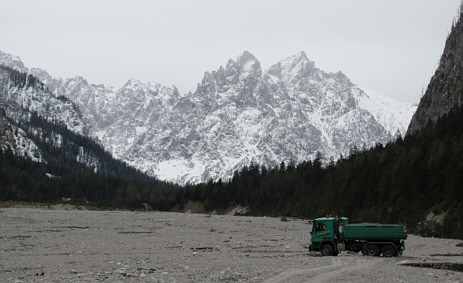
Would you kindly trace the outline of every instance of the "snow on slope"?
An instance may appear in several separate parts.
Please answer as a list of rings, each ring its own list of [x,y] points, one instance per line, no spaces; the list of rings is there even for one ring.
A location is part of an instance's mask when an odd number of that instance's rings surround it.
[[[156,136],[149,136],[143,140],[143,144],[152,144],[155,149],[144,156],[144,166],[161,179],[173,180],[180,183],[205,181],[209,179],[230,178],[236,170],[252,161],[269,166],[292,160],[296,162],[314,158],[319,150],[325,158],[347,155],[354,146],[372,146],[378,142],[385,143],[392,140],[397,128],[404,132],[411,115],[406,113],[400,118],[395,118],[395,113],[402,113],[400,109],[410,109],[379,95],[366,93],[354,84],[342,73],[326,73],[315,67],[314,63],[308,60],[304,52],[289,57],[270,67],[268,71],[262,72],[257,60],[249,52],[244,52],[235,60],[230,60],[225,68],[221,67],[216,71],[206,73],[196,92],[183,98],[174,108],[174,113],[169,113],[166,120],[161,122],[161,127],[173,129],[180,124],[184,127],[168,137],[169,147],[163,149]],[[406,120],[401,124],[397,122],[402,118]]]
[[[359,97],[359,106],[373,114],[375,118],[390,134],[395,136],[399,131],[402,136],[405,136],[410,121],[417,108],[417,104],[407,103],[387,97],[375,91],[365,88],[361,88],[366,94]]]
[[[5,150],[9,149],[15,154],[29,159],[35,162],[43,162],[43,158],[41,153],[38,147],[32,140],[27,137],[27,133],[23,130],[13,125],[4,117],[2,112],[0,116],[0,150]]]
[[[273,65],[266,71],[262,71],[259,61],[250,52],[244,51],[234,60],[229,60],[225,66],[206,73],[195,92],[181,95],[175,87],[169,88],[156,83],[145,83],[132,79],[119,89],[101,85],[90,84],[84,78],[54,79],[43,70],[31,69],[56,96],[64,96],[76,103],[89,126],[89,134],[98,139],[114,156],[143,171],[158,178],[183,184],[230,178],[235,170],[239,170],[252,161],[272,167],[291,160],[297,162],[315,158],[318,151],[327,159],[347,155],[354,146],[370,146],[391,141],[398,130],[404,134],[416,106],[390,99],[372,91],[362,89],[351,82],[342,72],[327,73],[315,67],[315,63],[309,60],[303,51]],[[15,61],[12,65],[22,69],[22,62]]]

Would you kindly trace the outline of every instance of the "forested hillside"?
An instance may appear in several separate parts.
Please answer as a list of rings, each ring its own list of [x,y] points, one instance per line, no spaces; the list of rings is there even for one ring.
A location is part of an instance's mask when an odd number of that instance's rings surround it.
[[[298,164],[283,164],[274,168],[267,168],[254,164],[236,173],[230,183],[212,182],[184,189],[184,198],[203,202],[210,210],[233,205],[250,206],[252,215],[281,215],[311,218],[328,214],[349,216],[352,220],[387,223],[406,222],[410,230],[419,230],[432,235],[463,238],[463,110],[459,108],[435,123],[412,135],[407,136],[385,146],[379,144],[370,150],[362,150],[354,149],[350,157],[331,164],[324,169],[319,159]],[[429,213],[446,215],[443,223],[422,222]]]
[[[21,128],[29,133],[40,128],[40,135],[31,135],[27,136],[39,147],[44,161],[38,162],[16,155],[7,147],[0,151],[0,200],[28,201],[39,202],[53,202],[68,199],[87,202],[92,204],[116,207],[137,207],[146,202],[153,204],[155,209],[165,210],[170,207],[169,196],[174,194],[176,186],[151,178],[115,159],[94,141],[86,137],[75,134],[63,126],[48,122],[36,115],[32,115],[28,124],[22,124]],[[60,146],[50,142],[46,137],[60,136]],[[83,158],[91,158],[98,161],[93,168],[91,160],[79,160]],[[84,149],[92,154],[88,155],[79,152]],[[10,119],[11,124],[18,126],[15,122]],[[143,193],[143,200],[139,197]],[[162,193],[162,198],[158,197]]]

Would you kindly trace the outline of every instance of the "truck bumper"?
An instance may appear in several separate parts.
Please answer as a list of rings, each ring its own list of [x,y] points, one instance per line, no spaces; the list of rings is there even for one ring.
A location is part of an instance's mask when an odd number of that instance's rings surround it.
[[[313,243],[309,245],[309,251],[320,251],[320,243]]]

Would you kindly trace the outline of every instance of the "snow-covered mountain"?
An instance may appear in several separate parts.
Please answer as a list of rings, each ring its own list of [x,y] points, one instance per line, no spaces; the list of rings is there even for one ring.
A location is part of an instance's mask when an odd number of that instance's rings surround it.
[[[416,110],[417,106],[416,104],[408,104],[401,101],[389,98],[373,90],[362,88],[366,95],[359,97],[359,107],[360,107],[370,112],[381,125],[391,134],[398,134],[405,135],[411,117]]]
[[[362,147],[390,141],[398,131],[403,134],[415,110],[415,106],[387,98],[371,91],[366,91],[352,83],[343,73],[327,73],[315,67],[303,51],[283,60],[263,71],[258,60],[246,50],[235,60],[229,60],[225,67],[206,73],[195,92],[182,95],[174,88],[165,87],[155,83],[145,83],[132,79],[119,89],[89,83],[81,77],[69,79],[54,79],[43,70],[30,69],[57,97],[64,96],[77,104],[90,129],[89,134],[96,138],[116,157],[157,178],[181,183],[206,181],[210,179],[229,178],[234,172],[253,161],[270,166],[291,160],[297,162],[314,158],[318,151],[327,159],[347,155],[354,146]]]
[[[77,105],[63,96],[55,95],[47,89],[43,80],[35,75],[26,68],[19,58],[0,51],[0,104],[6,112],[7,116],[12,117],[18,122],[29,118],[22,116],[27,116],[31,113],[34,113],[48,121],[64,125],[70,130],[78,134],[87,135],[89,130],[87,123],[81,114]]]
[[[372,145],[378,142],[384,143],[392,139],[398,130],[403,133],[414,110],[413,106],[391,100],[373,93],[368,94],[350,82],[343,73],[328,74],[316,68],[303,52],[288,58],[270,67],[267,72],[263,72],[257,59],[248,52],[244,52],[235,61],[230,60],[225,67],[205,74],[195,93],[183,97],[161,123],[162,133],[150,132],[142,138],[133,152],[147,152],[143,158],[145,169],[161,178],[179,182],[198,181],[230,177],[234,171],[253,161],[270,166],[291,160],[295,162],[314,158],[319,150],[326,158],[332,157],[338,158],[340,154],[347,155],[354,146]],[[408,113],[408,117],[403,121],[396,117],[396,113]]]
[[[19,58],[0,52],[0,150],[9,150],[16,155],[21,156],[36,162],[48,162],[43,156],[43,150],[36,144],[42,142],[56,148],[61,148],[63,152],[72,156],[79,162],[96,169],[100,164],[94,153],[94,148],[90,150],[81,145],[86,140],[81,138],[89,135],[89,124],[83,117],[77,105],[64,96],[58,96],[49,91],[43,82],[24,66]]]

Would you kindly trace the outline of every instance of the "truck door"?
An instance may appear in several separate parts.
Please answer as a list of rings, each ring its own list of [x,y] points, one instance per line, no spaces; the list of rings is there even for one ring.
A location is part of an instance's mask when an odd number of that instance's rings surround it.
[[[331,221],[321,221],[316,223],[315,224],[314,231],[315,236],[321,240],[326,239],[333,239],[333,222]]]
[[[326,227],[325,223],[320,221],[316,220],[313,225],[313,229],[311,234],[311,242],[314,243],[319,243],[323,241],[324,234],[326,233]]]

